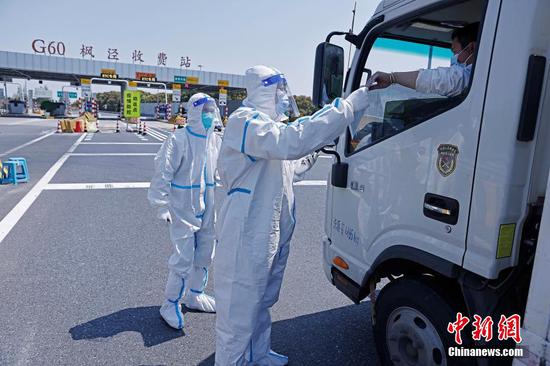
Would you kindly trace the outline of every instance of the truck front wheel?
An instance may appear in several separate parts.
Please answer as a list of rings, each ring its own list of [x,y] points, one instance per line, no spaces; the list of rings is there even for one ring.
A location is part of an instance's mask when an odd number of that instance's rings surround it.
[[[462,359],[447,356],[447,349],[452,346],[457,346],[454,341],[454,336],[447,331],[448,323],[454,321],[459,308],[450,301],[441,296],[435,285],[431,284],[429,279],[403,277],[391,282],[382,289],[376,301],[375,306],[376,321],[374,327],[374,334],[378,351],[383,365],[412,365],[425,366],[432,365],[439,366],[472,365],[472,360]]]

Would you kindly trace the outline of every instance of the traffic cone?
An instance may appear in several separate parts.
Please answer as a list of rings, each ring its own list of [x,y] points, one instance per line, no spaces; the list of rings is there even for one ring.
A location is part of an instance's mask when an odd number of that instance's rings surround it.
[[[62,133],[61,125],[61,121],[59,119],[57,125],[57,129],[56,133]]]
[[[120,132],[119,126],[119,122],[117,119],[116,124],[116,128],[115,132],[118,133]]]
[[[146,123],[144,120],[143,125],[142,135],[147,135],[146,128]]]

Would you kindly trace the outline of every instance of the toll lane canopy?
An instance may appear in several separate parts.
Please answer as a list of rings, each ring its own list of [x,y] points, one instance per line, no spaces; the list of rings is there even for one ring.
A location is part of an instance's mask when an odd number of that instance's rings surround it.
[[[176,83],[195,88],[199,87],[205,91],[218,89],[221,84],[227,89],[245,89],[244,75],[226,73],[175,68],[170,67],[92,60],[4,51],[0,51],[0,77],[20,78],[70,82],[77,85],[81,78],[89,78],[106,76],[104,71],[109,70],[113,79],[138,80],[143,82],[154,81],[170,84]]]

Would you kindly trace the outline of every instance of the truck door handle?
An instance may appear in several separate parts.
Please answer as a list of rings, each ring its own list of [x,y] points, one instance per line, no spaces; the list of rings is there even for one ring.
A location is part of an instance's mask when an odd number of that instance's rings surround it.
[[[459,202],[455,199],[430,193],[426,193],[424,199],[423,208],[423,212],[426,217],[449,224],[454,225],[458,222],[459,208]]]

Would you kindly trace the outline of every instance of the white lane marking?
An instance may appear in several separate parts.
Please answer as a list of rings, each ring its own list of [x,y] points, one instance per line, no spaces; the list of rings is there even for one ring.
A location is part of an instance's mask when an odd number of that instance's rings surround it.
[[[155,134],[162,136],[162,137],[167,138],[171,135],[172,132],[171,131],[161,130],[157,128],[151,128]]]
[[[303,181],[295,182],[294,185],[299,186],[326,186],[327,184],[328,183],[324,180],[305,180]]]
[[[19,125],[28,125],[30,121],[31,122],[35,122],[44,121],[44,119],[38,118],[39,119],[36,118],[32,119],[23,119],[21,120],[8,122],[0,121],[0,125],[8,126]]]
[[[135,135],[142,141],[148,141],[148,139],[141,135],[136,132]]]
[[[149,182],[126,182],[120,183],[117,182],[113,183],[50,183],[43,189],[48,190],[94,190],[117,189],[142,188],[149,188],[150,184]]]
[[[85,135],[83,134],[78,139],[69,149],[67,152],[62,155],[58,161],[57,161],[18,203],[0,222],[0,244],[38,197],[45,187],[69,157],[70,155],[84,139]]]
[[[43,190],[96,190],[119,189],[142,188],[140,189],[149,188],[150,184],[149,182],[113,182],[111,183],[50,183],[45,186]],[[326,181],[314,180],[307,180],[303,181],[294,183],[294,185],[299,186],[326,186]]]
[[[85,138],[84,141],[91,141],[91,140],[94,135],[91,133],[87,133]]]
[[[333,157],[329,155],[328,156],[326,155],[321,155],[317,157],[320,157],[318,158],[329,159],[333,159]]]
[[[0,157],[10,154],[23,148],[30,145],[42,140],[52,135],[53,134],[55,134],[55,130],[54,130],[50,132],[37,138],[9,150],[1,154],[0,153]]]
[[[142,142],[84,142],[79,145],[162,145],[162,143],[156,143],[152,142],[148,143]]]
[[[147,130],[147,133],[152,137],[160,141],[164,141],[168,136],[155,130],[151,128]]]
[[[70,156],[154,156],[157,154],[155,153],[71,153]]]

